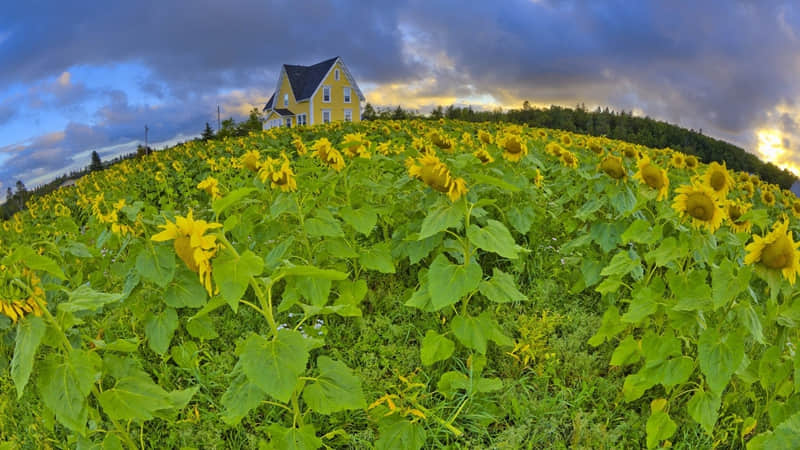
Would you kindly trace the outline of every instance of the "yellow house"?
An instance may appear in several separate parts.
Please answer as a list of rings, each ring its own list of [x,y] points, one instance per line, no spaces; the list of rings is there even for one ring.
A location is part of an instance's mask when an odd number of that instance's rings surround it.
[[[365,99],[355,80],[339,56],[310,66],[283,65],[277,83],[275,92],[264,107],[265,117],[265,128],[284,126],[309,125],[334,121],[350,121],[357,122],[361,120],[361,104]]]

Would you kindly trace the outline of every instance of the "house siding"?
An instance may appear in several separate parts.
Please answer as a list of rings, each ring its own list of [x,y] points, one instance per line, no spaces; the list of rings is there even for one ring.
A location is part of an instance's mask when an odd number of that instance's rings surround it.
[[[312,98],[314,124],[322,123],[322,109],[331,110],[331,121],[344,121],[344,109],[352,109],[352,121],[356,122],[360,121],[360,102],[355,87],[351,85],[342,66],[341,61],[337,61],[331,69],[316,91]],[[323,103],[323,86],[331,86],[331,101],[328,103]],[[344,87],[350,87],[351,91],[350,95],[351,99],[351,103],[344,103]],[[335,80],[335,71],[337,68],[340,72],[340,80]]]

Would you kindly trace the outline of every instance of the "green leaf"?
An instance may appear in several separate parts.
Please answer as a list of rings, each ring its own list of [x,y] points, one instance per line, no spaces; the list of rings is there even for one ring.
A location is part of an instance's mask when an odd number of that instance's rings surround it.
[[[184,307],[195,308],[200,308],[206,303],[207,297],[207,292],[199,280],[196,274],[186,268],[180,268],[176,276],[164,292],[164,300],[167,306],[174,308],[180,308]]]
[[[287,267],[280,269],[279,274],[288,277],[307,277],[330,280],[343,280],[347,278],[348,274],[337,270],[329,269],[321,269],[314,266],[306,265],[298,266]]]
[[[657,311],[659,301],[663,299],[665,289],[665,285],[661,278],[655,278],[647,285],[635,288],[632,293],[632,300],[626,313],[622,316],[621,321],[628,323],[638,323]]]
[[[727,305],[749,286],[751,274],[749,267],[743,267],[737,271],[735,266],[730,260],[725,259],[720,265],[712,270],[712,281],[713,307],[716,309]]]
[[[415,240],[408,242],[404,242],[401,244],[402,248],[408,256],[410,264],[415,264],[427,256],[437,247],[442,243],[442,235],[438,235],[434,235],[421,240]]]
[[[518,206],[513,206],[508,212],[507,217],[511,226],[521,234],[527,234],[529,231],[536,217],[536,213],[529,205],[522,208]]]
[[[163,288],[167,286],[174,276],[176,268],[175,253],[172,246],[160,245],[155,246],[147,244],[141,251],[136,258],[136,269],[141,277]]]
[[[600,345],[608,339],[615,336],[624,330],[626,326],[620,319],[619,310],[614,306],[610,306],[603,315],[600,329],[590,338],[588,342],[591,346],[596,347]]]
[[[279,266],[285,254],[294,243],[294,236],[289,236],[284,239],[267,254],[264,261],[266,270],[271,271]]]
[[[623,277],[641,265],[638,258],[632,258],[627,250],[621,250],[613,257],[607,266],[603,268],[600,274],[603,276],[614,276]]]
[[[421,344],[420,350],[422,365],[429,366],[436,362],[448,359],[453,353],[455,346],[454,342],[451,340],[433,330],[427,330],[426,334]]]
[[[375,245],[368,249],[363,250],[359,257],[359,262],[364,268],[377,271],[383,273],[395,273],[395,268],[391,252],[390,244],[388,242],[384,242]]]
[[[141,422],[152,419],[157,410],[169,409],[173,406],[169,399],[167,392],[161,387],[156,384],[147,376],[138,375],[128,376],[118,379],[115,386],[102,392],[98,399],[105,413],[115,420],[133,420]]]
[[[736,304],[735,310],[740,322],[750,333],[753,338],[758,342],[762,344],[766,343],[763,332],[763,327],[760,319],[749,300]]]
[[[706,380],[713,393],[721,395],[735,370],[739,367],[744,357],[744,338],[741,333],[736,332],[721,334],[713,328],[707,328],[700,336],[698,343],[698,358],[701,371],[706,376]]]
[[[359,306],[365,297],[368,290],[366,280],[360,279],[356,281],[343,280],[338,283],[338,291],[339,295],[334,303],[334,307],[342,307],[336,313],[341,316],[346,317],[362,317],[362,312]]]
[[[148,345],[150,349],[163,356],[167,351],[173,336],[179,325],[178,316],[176,312],[173,308],[168,308],[156,315],[152,315],[145,323],[145,333],[148,339]]]
[[[479,291],[490,300],[496,303],[506,303],[526,301],[529,299],[517,289],[514,278],[510,275],[497,268],[493,268],[493,277],[489,280],[482,280],[479,286]]]
[[[118,339],[110,343],[106,343],[102,340],[93,340],[92,342],[96,348],[106,351],[114,351],[124,353],[131,353],[138,350],[139,339],[135,338],[122,339]]]
[[[760,434],[749,441],[747,447],[748,450],[789,450],[800,448],[800,412],[794,414],[780,424],[771,432],[768,431]]]
[[[422,448],[426,441],[426,433],[424,427],[418,422],[410,422],[404,419],[392,422],[390,425],[379,425],[379,438],[375,442],[375,446],[376,450],[395,450],[399,449],[408,450],[418,450]]]
[[[452,399],[458,390],[468,390],[470,385],[469,377],[460,372],[454,371],[448,371],[441,376],[437,384],[437,390],[447,399]]]
[[[302,297],[306,299],[314,306],[320,307],[324,306],[327,302],[330,294],[332,283],[331,279],[311,277],[298,277],[293,279],[293,283],[297,291]]]
[[[574,217],[582,221],[585,221],[591,217],[591,215],[597,211],[605,205],[606,201],[604,197],[593,197],[579,208],[575,211]]]
[[[665,411],[656,411],[651,413],[646,424],[647,445],[648,449],[657,447],[661,441],[668,439],[674,434],[677,429],[677,425],[669,416]]]
[[[458,315],[453,318],[451,322],[451,328],[456,338],[465,346],[475,350],[482,355],[486,353],[487,344],[490,339],[495,342],[500,346],[506,346],[513,345],[513,341],[509,338],[503,335],[497,323],[491,316],[490,311],[484,311],[478,317]]]
[[[712,435],[714,426],[717,420],[721,403],[721,397],[710,392],[698,389],[689,401],[687,405],[688,412],[693,419],[702,426],[705,432],[710,436]]]
[[[241,363],[237,363],[233,372],[234,376],[233,380],[226,391],[221,398],[221,402],[224,408],[221,414],[223,421],[228,425],[238,425],[241,420],[248,414],[250,410],[259,406],[262,401],[266,399],[266,393],[261,390],[258,386],[250,381],[241,369]]]
[[[305,220],[304,227],[307,234],[311,237],[343,237],[344,233],[338,220],[334,218],[330,211],[324,208],[319,208],[316,212],[315,216]]]
[[[240,188],[232,191],[223,197],[213,201],[211,205],[216,217],[218,217],[226,210],[257,189],[251,188]]]
[[[464,220],[465,213],[461,203],[455,203],[442,206],[429,212],[422,223],[419,235],[417,240],[422,240],[434,235],[449,228],[459,228]]]
[[[63,312],[95,311],[107,304],[119,301],[123,298],[123,294],[113,294],[97,292],[84,284],[79,287],[69,294],[69,298],[67,302],[58,304],[58,309]]]
[[[438,310],[455,303],[477,288],[483,275],[480,265],[473,263],[466,265],[460,265],[452,264],[444,254],[440,254],[432,263],[428,272],[428,289],[432,304],[436,310]]]
[[[490,185],[501,188],[503,191],[510,192],[519,192],[521,189],[513,184],[507,182],[500,178],[494,177],[477,172],[472,173],[473,180],[478,184],[485,184]]]
[[[189,319],[186,324],[186,330],[191,336],[195,338],[209,340],[217,338],[220,335],[216,332],[214,321],[206,314],[204,315],[196,316]]]
[[[360,378],[354,375],[351,370],[344,363],[333,360],[326,356],[320,356],[317,360],[317,365],[321,373],[316,377],[316,381],[306,386],[303,392],[303,398],[311,409],[322,414],[331,414],[335,412],[352,409],[364,409],[367,405],[362,391]]]
[[[97,368],[101,365],[100,358],[95,354],[76,349],[72,349],[67,355],[57,354],[50,354],[43,362],[37,381],[40,395],[46,407],[54,413],[58,421],[69,429],[80,434],[84,431],[88,417],[88,407],[87,398],[93,384],[100,376],[100,372]]]
[[[623,396],[626,402],[634,401],[640,398],[644,393],[646,391],[657,384],[659,383],[651,377],[651,372],[644,368],[636,373],[627,376],[624,381],[622,389]]]
[[[199,349],[196,343],[192,341],[188,341],[184,343],[176,346],[173,346],[170,350],[170,354],[174,362],[180,367],[186,369],[192,369],[197,366]]]
[[[657,248],[645,254],[645,258],[650,264],[655,263],[656,266],[661,267],[665,266],[670,262],[684,255],[685,253],[683,248],[678,248],[678,240],[674,237],[668,237],[663,240]]]
[[[648,221],[643,219],[637,219],[629,226],[621,236],[622,242],[626,244],[632,242],[644,244],[652,244],[658,241],[662,236],[662,230],[661,226],[655,227]]]
[[[670,289],[678,301],[672,308],[677,311],[691,311],[706,310],[712,308],[712,290],[707,281],[707,270],[693,269],[687,274],[669,271],[666,276]]]
[[[515,243],[514,239],[508,229],[502,223],[495,220],[489,219],[486,227],[479,227],[473,223],[467,230],[467,236],[471,243],[477,247],[487,251],[493,252],[510,259],[517,259],[519,251],[523,249]]]
[[[15,342],[14,354],[11,363],[11,377],[14,382],[17,393],[17,399],[20,399],[29,380],[35,358],[36,352],[46,331],[47,327],[43,320],[39,317],[28,315],[19,322]]]
[[[639,346],[639,342],[629,335],[620,342],[614,351],[611,358],[610,365],[615,366],[624,366],[636,363],[643,357]]]
[[[624,225],[620,223],[607,223],[597,222],[592,224],[590,231],[590,235],[595,242],[600,246],[604,253],[608,253],[612,249],[616,248],[620,241],[620,237],[623,231],[622,228]]]
[[[276,423],[268,426],[268,429],[271,435],[270,445],[277,450],[315,450],[319,448],[323,445],[322,440],[316,436],[316,431],[313,425],[307,425],[296,428],[285,428]]]
[[[259,335],[251,334],[241,347],[241,351],[239,355],[243,370],[249,380],[263,391],[277,400],[285,403],[289,401],[298,379],[305,371],[309,356],[310,344],[299,331],[289,330],[279,330],[275,339],[269,340]]]
[[[82,243],[78,242],[71,242],[63,249],[67,252],[77,257],[82,258],[90,258],[94,256],[86,245]]]
[[[252,252],[248,250],[237,257],[236,255],[226,249],[219,253],[214,259],[212,272],[214,280],[220,291],[220,294],[235,312],[238,310],[238,304],[248,287],[251,277],[259,275],[262,271],[264,262]]]
[[[10,261],[22,261],[29,269],[43,271],[53,276],[62,280],[66,280],[67,279],[59,265],[55,261],[48,257],[40,255],[32,249],[28,247],[18,247],[10,257]]]
[[[354,209],[349,207],[345,207],[339,210],[339,214],[345,222],[352,227],[358,232],[365,235],[369,235],[372,230],[375,226],[377,222],[377,214],[374,209],[367,207],[363,207],[358,209]]]

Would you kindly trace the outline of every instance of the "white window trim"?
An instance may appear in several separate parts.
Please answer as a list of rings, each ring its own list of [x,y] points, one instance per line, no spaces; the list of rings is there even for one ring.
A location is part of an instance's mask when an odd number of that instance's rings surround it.
[[[332,117],[331,110],[329,109],[322,109],[321,112],[322,118],[321,123],[328,123],[332,122]],[[327,112],[328,118],[328,122],[325,122],[325,116]]]
[[[284,107],[288,107],[289,105],[289,95],[290,94],[286,93],[284,95]]]
[[[296,125],[300,126],[301,125],[307,125],[307,117],[305,113],[300,113],[302,114],[298,114],[296,118]]]
[[[340,80],[340,71],[337,67],[337,69],[335,69],[334,74],[335,80],[338,81]]]
[[[331,103],[332,99],[332,91],[330,86],[328,85],[323,85],[322,102],[325,103]],[[326,88],[328,92],[328,99],[326,102],[325,97],[325,92]]]
[[[352,109],[346,108],[348,109],[344,109],[344,121],[348,122],[352,122]],[[349,114],[349,121],[348,118],[348,112]]]
[[[344,103],[351,103],[352,97],[352,89],[348,86],[347,86],[343,88],[343,91]]]

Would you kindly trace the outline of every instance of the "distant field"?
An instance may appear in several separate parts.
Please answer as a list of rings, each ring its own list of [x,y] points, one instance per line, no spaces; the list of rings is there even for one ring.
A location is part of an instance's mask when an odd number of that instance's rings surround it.
[[[194,142],[118,164],[35,201],[0,227],[0,409],[0,448],[379,448],[638,448],[670,445],[680,448],[800,448],[800,356],[797,351],[800,302],[793,288],[800,265],[795,233],[799,230],[800,202],[792,193],[750,176],[667,149],[653,149],[603,138],[497,123],[413,120],[276,129],[222,141]]]

